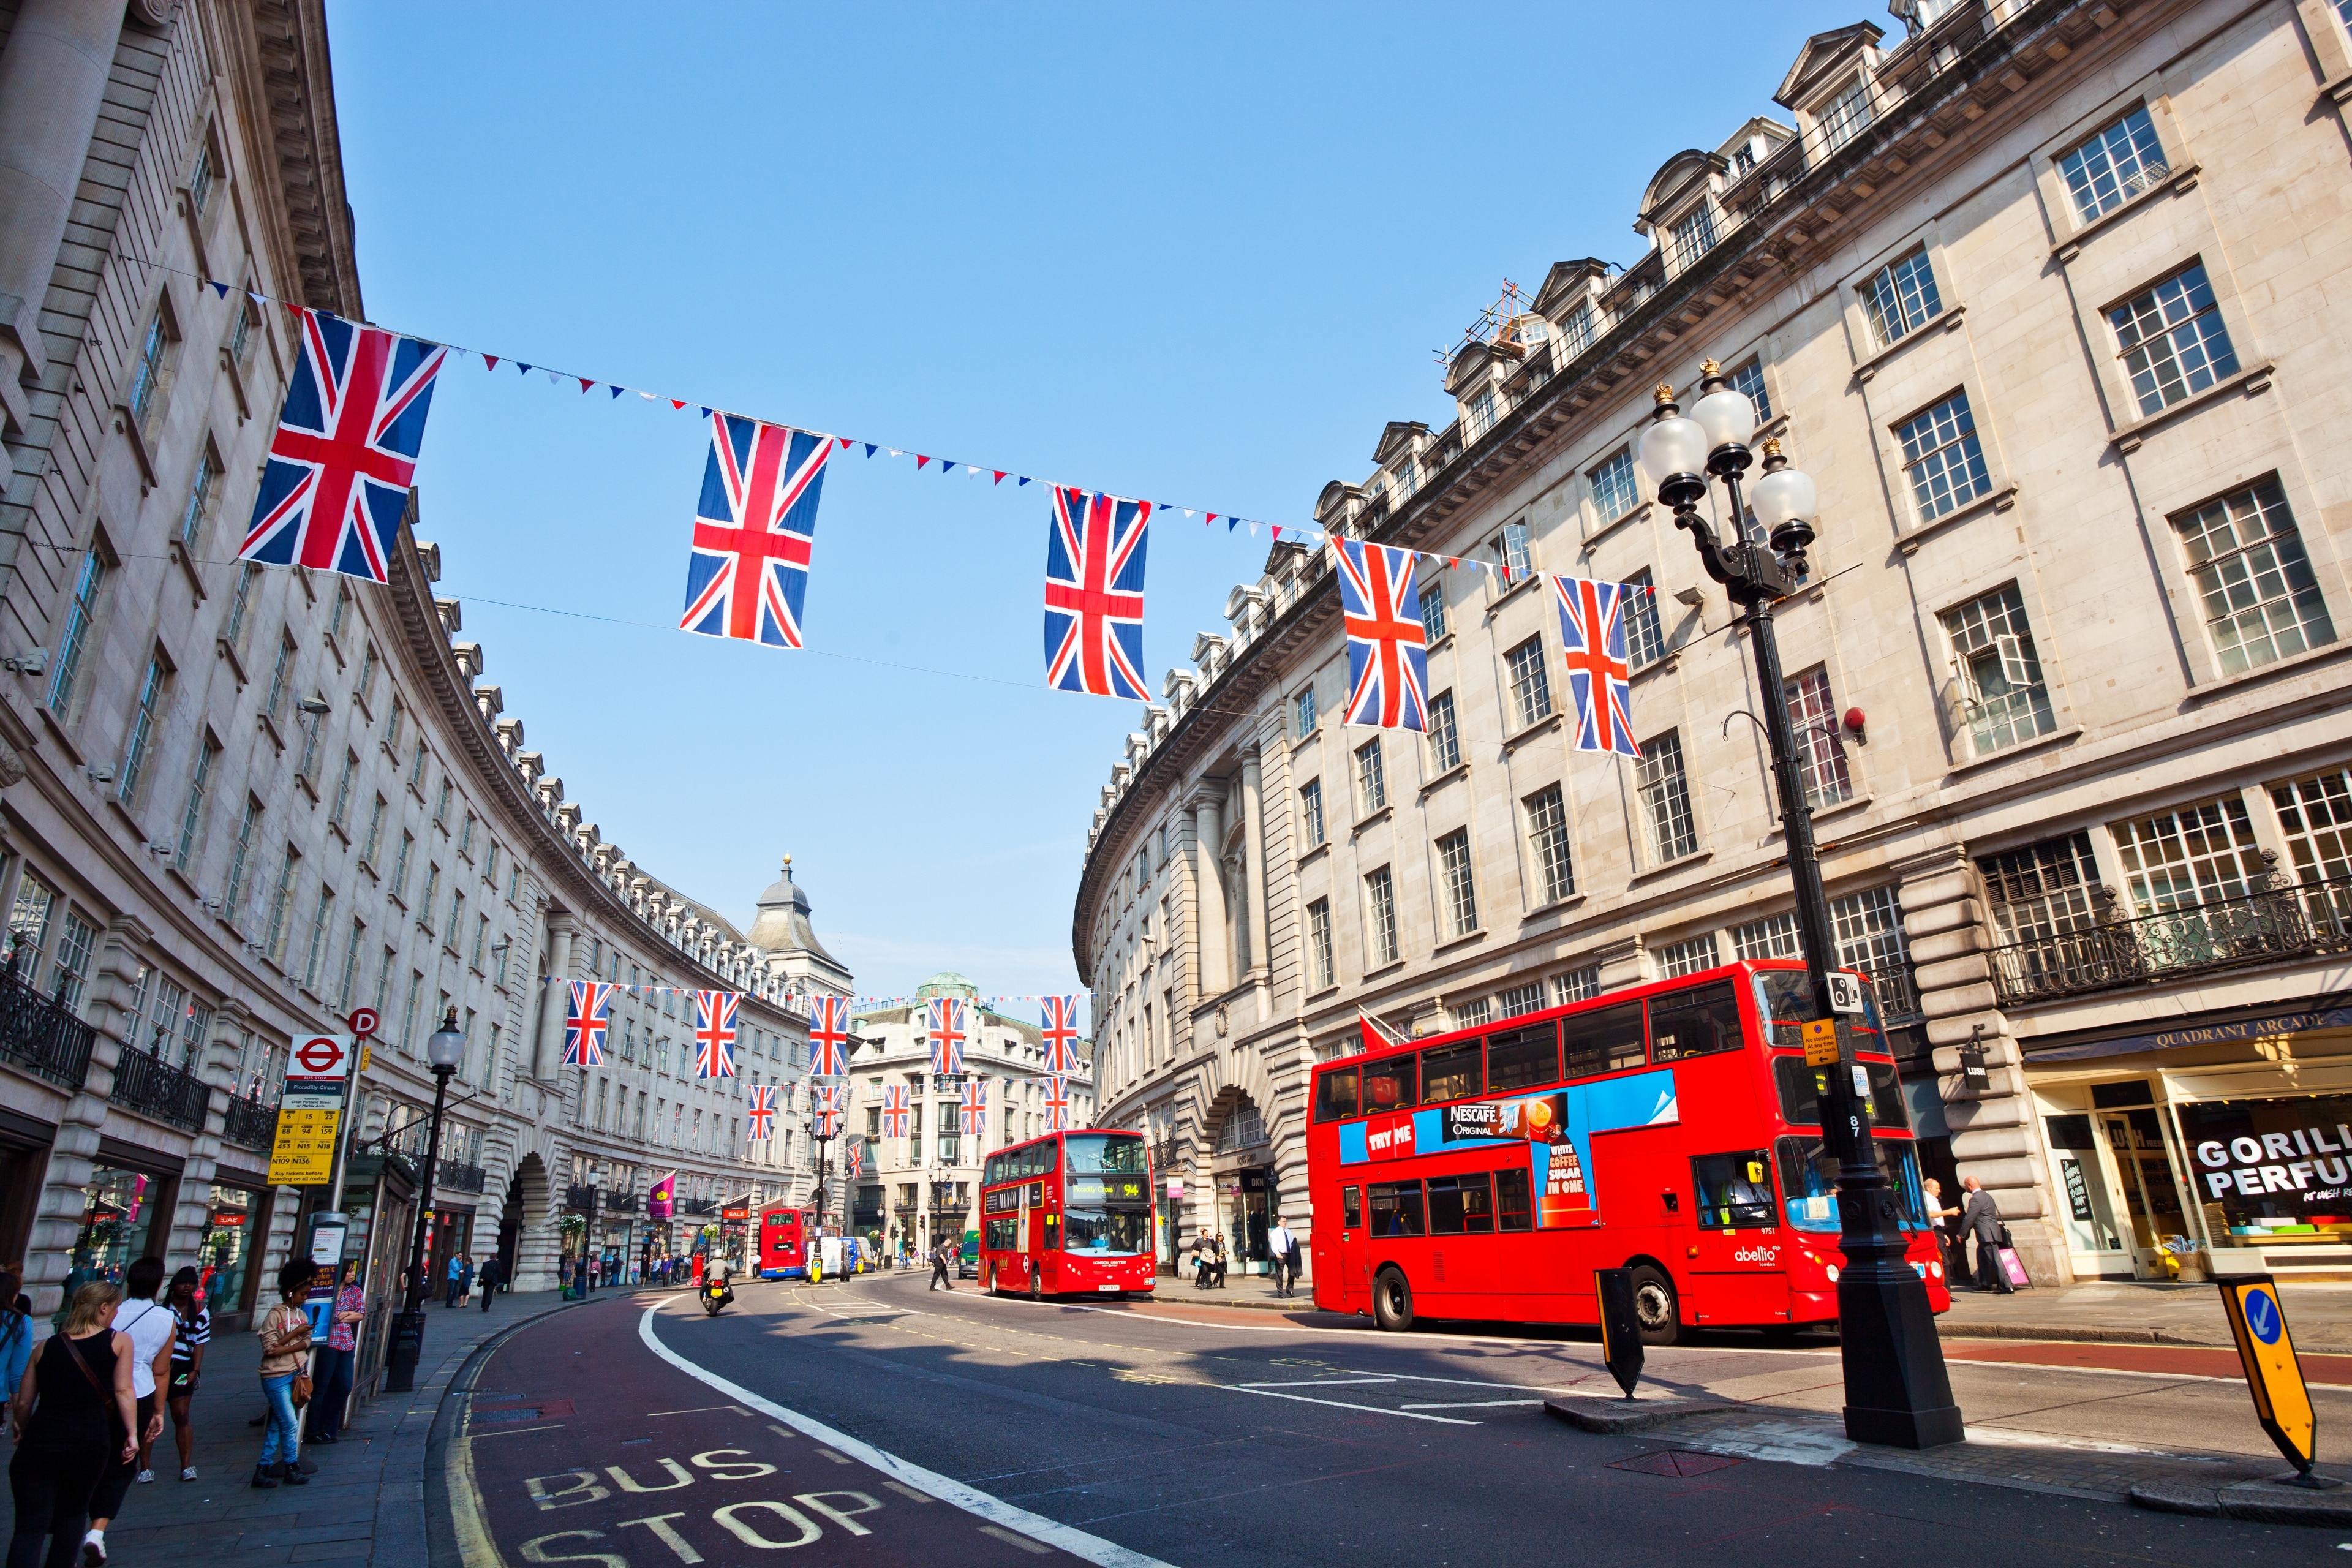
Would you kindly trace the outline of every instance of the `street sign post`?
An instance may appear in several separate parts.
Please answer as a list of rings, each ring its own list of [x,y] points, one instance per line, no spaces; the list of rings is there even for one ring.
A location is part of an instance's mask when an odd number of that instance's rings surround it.
[[[2219,1277],[2217,1282],[2261,1426],[2297,1471],[2284,1481],[2315,1489],[2329,1489],[2345,1484],[2341,1480],[2315,1474],[2315,1414],[2284,1318],[2273,1277],[2266,1273]]]
[[[289,1050],[270,1158],[268,1179],[275,1184],[302,1186],[329,1183],[335,1169],[341,1118],[353,1053],[348,1037],[313,1034],[296,1037]],[[332,1194],[327,1206],[335,1206]]]
[[[1841,1056],[1835,1018],[1803,1021],[1801,1025],[1801,1033],[1805,1049],[1805,1059],[1809,1067],[1828,1067],[1836,1065]]]

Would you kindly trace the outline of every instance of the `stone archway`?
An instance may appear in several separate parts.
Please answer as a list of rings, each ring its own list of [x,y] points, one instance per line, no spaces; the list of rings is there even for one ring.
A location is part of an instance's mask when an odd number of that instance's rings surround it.
[[[510,1178],[499,1220],[498,1248],[501,1263],[515,1290],[542,1290],[555,1288],[560,1239],[551,1226],[550,1187],[546,1165],[535,1151],[522,1156]]]

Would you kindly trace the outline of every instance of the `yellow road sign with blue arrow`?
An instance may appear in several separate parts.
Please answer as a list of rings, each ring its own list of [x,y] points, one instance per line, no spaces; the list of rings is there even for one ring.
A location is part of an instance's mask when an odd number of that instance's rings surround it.
[[[2264,1430],[2290,1461],[2307,1475],[2315,1465],[2315,1416],[2272,1275],[2223,1276],[2217,1280],[2259,1419]]]

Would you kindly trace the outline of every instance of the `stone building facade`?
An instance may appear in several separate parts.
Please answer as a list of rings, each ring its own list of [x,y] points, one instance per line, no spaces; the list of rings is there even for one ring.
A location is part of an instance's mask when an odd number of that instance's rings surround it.
[[[1803,41],[1767,116],[1666,162],[1634,216],[1647,247],[1633,263],[1559,262],[1531,304],[1450,358],[1451,421],[1387,425],[1362,481],[1328,486],[1315,511],[1326,530],[1516,569],[1423,571],[1432,733],[1343,727],[1344,637],[1326,555],[1283,543],[1150,709],[1105,787],[1074,912],[1074,952],[1094,997],[1103,1120],[1167,1139],[1200,1221],[1246,1229],[1254,1199],[1304,1208],[1304,1091],[1312,1061],[1356,1047],[1360,1008],[1403,1034],[1454,1028],[1796,944],[1756,704],[1786,700],[1804,740],[1843,960],[1873,973],[1893,1023],[1925,1163],[1993,1190],[2037,1279],[2159,1273],[2163,1240],[2309,1272],[2352,1264],[2352,1181],[2327,1151],[2352,1141],[2352,1016],[2340,998],[2352,874],[2345,383],[2328,359],[2352,322],[2331,279],[2352,228],[2347,166],[2352,46],[2338,0],[1939,0],[1900,38],[1865,22]],[[1759,693],[1727,607],[1633,460],[1657,382],[1688,389],[1717,360],[1822,495],[1811,575],[1778,618],[1789,690]],[[1647,585],[1631,630],[1639,763],[1571,752],[1548,573]]]
[[[559,1248],[583,1247],[666,1170],[699,1203],[805,1191],[806,1141],[747,1148],[740,1124],[750,1081],[796,1082],[806,1068],[804,994],[850,984],[809,931],[807,899],[785,879],[764,898],[753,938],[645,873],[597,831],[510,717],[454,601],[435,596],[440,552],[404,526],[387,586],[234,560],[295,354],[284,312],[255,294],[364,318],[339,158],[323,7],[315,0],[27,0],[0,11],[0,408],[8,469],[0,500],[0,900],[10,934],[0,993],[0,1260],[23,1259],[44,1321],[68,1281],[148,1254],[211,1269],[215,1313],[235,1321],[323,1190],[273,1189],[266,1176],[275,1099],[289,1041],[372,1005],[383,1017],[371,1063],[355,1083],[352,1173],[341,1196],[368,1250],[380,1307],[396,1291],[434,1089],[424,1042],[446,1016],[467,1036],[437,1163],[433,1248],[506,1254],[523,1289],[551,1285]],[[604,1069],[562,1067],[562,981],[586,976],[745,994],[740,1080],[698,1084],[675,993],[646,992],[618,1005]]]

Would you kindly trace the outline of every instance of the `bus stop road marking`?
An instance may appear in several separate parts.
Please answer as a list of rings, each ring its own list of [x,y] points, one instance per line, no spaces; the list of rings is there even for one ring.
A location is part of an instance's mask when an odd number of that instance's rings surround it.
[[[1477,1421],[1353,1403],[1317,1398],[1244,1384],[1206,1384],[1227,1390],[1399,1417],[1454,1425],[1480,1425]]]
[[[1538,1399],[1511,1399],[1429,1404],[1423,1403],[1408,1404],[1399,1407],[1405,1411],[1433,1410],[1465,1408],[1540,1406],[1547,1401]]]

